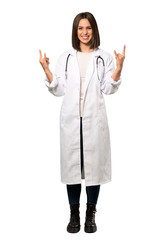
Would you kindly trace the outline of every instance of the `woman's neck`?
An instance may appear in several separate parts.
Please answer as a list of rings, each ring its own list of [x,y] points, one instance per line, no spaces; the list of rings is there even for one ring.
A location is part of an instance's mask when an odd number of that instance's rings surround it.
[[[90,46],[84,44],[80,44],[81,53],[82,52],[93,52],[94,50],[95,49],[90,49]]]

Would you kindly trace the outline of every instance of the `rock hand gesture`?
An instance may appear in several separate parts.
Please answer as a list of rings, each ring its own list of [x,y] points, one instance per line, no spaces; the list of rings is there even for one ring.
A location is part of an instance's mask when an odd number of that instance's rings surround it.
[[[116,60],[116,64],[117,68],[122,69],[123,65],[123,62],[125,58],[125,52],[126,46],[125,44],[123,50],[122,54],[118,53],[116,53],[115,49],[114,52]]]
[[[44,53],[44,57],[43,57],[40,49],[39,48],[40,58],[39,56],[39,61],[42,67],[45,72],[48,79],[50,83],[53,81],[53,75],[49,69],[49,63],[50,65],[49,59],[50,58],[46,57],[46,53]]]
[[[43,58],[40,48],[39,50],[40,56],[39,61],[41,65],[45,72],[45,69],[49,69],[49,63],[50,65],[49,60],[49,59],[50,58],[46,57],[46,53],[44,53],[44,57]]]

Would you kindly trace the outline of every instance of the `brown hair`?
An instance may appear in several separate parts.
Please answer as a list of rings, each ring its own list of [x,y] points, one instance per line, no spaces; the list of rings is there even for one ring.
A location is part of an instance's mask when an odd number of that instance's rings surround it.
[[[80,48],[80,40],[78,39],[77,32],[79,21],[82,19],[88,19],[88,20],[90,23],[92,28],[93,34],[92,38],[90,42],[90,49],[92,49],[97,48],[100,44],[100,39],[99,32],[96,20],[93,15],[89,12],[81,12],[83,13],[79,13],[75,18],[73,22],[72,33],[72,44],[73,48],[79,51],[81,51]]]

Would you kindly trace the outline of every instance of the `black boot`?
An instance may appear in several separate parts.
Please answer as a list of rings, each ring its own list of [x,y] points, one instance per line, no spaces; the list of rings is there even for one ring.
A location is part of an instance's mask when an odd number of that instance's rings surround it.
[[[85,226],[84,231],[87,233],[93,233],[97,231],[97,227],[95,221],[96,205],[92,204],[89,204],[87,203],[86,217],[85,222]]]
[[[67,231],[70,233],[75,233],[79,232],[80,228],[80,223],[79,208],[80,204],[73,204],[75,205],[70,205],[70,221],[67,227]]]

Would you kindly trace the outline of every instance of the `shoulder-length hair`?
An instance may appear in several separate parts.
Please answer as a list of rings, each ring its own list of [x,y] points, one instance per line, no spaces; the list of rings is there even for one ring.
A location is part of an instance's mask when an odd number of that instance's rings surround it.
[[[100,44],[100,39],[98,27],[95,17],[89,12],[81,12],[83,13],[79,13],[75,18],[73,22],[72,33],[72,47],[77,50],[80,51],[81,51],[80,46],[80,40],[78,39],[77,32],[79,21],[82,19],[88,19],[88,20],[90,23],[92,28],[93,34],[92,38],[90,42],[90,49],[94,49],[98,47]]]

